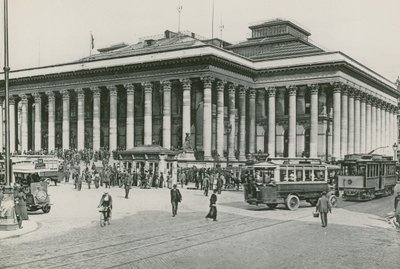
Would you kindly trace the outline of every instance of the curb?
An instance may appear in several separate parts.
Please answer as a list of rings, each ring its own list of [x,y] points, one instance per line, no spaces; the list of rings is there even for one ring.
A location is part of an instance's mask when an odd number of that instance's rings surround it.
[[[32,220],[26,220],[22,222],[22,229],[18,229],[13,231],[0,231],[0,239],[5,239],[14,238],[30,233],[35,231],[39,228],[39,224],[36,222]]]

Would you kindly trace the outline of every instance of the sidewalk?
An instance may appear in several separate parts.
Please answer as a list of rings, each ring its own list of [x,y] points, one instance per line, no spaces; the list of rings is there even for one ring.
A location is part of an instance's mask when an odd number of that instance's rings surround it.
[[[16,237],[35,231],[39,227],[37,222],[33,221],[35,220],[29,219],[31,220],[27,220],[23,221],[21,230],[19,229],[12,231],[0,231],[0,240],[12,237]]]

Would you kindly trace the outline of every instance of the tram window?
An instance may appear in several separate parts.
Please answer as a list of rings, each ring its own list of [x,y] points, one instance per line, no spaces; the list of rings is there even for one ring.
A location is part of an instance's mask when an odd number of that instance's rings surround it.
[[[305,170],[305,181],[311,181],[312,179],[312,177],[311,172],[313,171],[309,170]]]
[[[314,171],[314,181],[324,181],[325,179],[325,171]]]
[[[359,166],[358,172],[358,176],[365,176],[365,172],[366,168],[364,165],[360,165],[362,166]]]
[[[296,180],[295,175],[293,170],[289,170],[289,181],[295,181]]]

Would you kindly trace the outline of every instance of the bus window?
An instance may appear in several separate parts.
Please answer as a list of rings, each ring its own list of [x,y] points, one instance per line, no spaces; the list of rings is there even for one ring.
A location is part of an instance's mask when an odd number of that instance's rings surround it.
[[[288,171],[284,170],[280,170],[280,181],[289,181],[289,180],[288,176],[286,172]]]
[[[303,171],[301,170],[296,170],[296,181],[303,181]]]
[[[312,171],[310,170],[305,170],[305,181],[312,181],[312,174],[311,176]]]

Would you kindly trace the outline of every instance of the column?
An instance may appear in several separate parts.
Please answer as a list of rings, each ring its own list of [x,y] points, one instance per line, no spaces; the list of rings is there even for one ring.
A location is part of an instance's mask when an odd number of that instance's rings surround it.
[[[236,98],[235,96],[236,90],[234,85],[233,84],[229,84],[228,88],[229,94],[229,125],[231,128],[228,139],[229,154],[229,158],[232,159],[235,157],[235,140],[236,128],[235,124],[236,118],[236,113],[235,102]]]
[[[348,95],[348,137],[347,150],[348,154],[353,154],[354,152],[354,129],[355,131],[354,124],[354,90],[353,88],[349,88]]]
[[[376,135],[376,98],[372,97],[371,98],[371,125],[370,129],[371,133],[370,135],[371,139],[371,145],[369,151],[369,152],[375,149],[377,144]]]
[[[15,114],[15,107],[16,99],[14,96],[10,96],[9,99],[9,119],[10,137],[9,136],[10,144],[10,152],[11,154],[15,152],[17,150],[16,145],[16,140],[15,142],[16,134]]]
[[[84,104],[85,98],[83,89],[76,89],[77,97],[77,150],[83,150],[85,146],[84,142],[85,140],[85,132],[84,115],[85,117],[84,108]]]
[[[187,134],[191,135],[191,80],[189,79],[183,79],[179,81],[182,83],[183,93],[183,99],[182,120],[182,146],[185,141],[186,135]],[[193,139],[191,142],[192,146],[193,145],[192,143]]]
[[[268,89],[268,153],[270,157],[275,157],[275,135],[276,133],[275,128],[276,124],[275,119],[275,103],[276,89],[272,87]]]
[[[375,129],[376,131],[376,143],[375,148],[381,147],[382,146],[381,133],[381,129],[380,131],[381,125],[381,102],[378,98],[377,102],[376,115]]]
[[[385,109],[385,129],[386,131],[385,135],[385,139],[386,145],[388,146],[387,150],[389,156],[392,151],[392,147],[393,143],[391,141],[391,132],[390,115],[390,105],[388,104],[386,104]]]
[[[35,140],[34,147],[35,151],[37,151],[41,150],[41,141],[42,137],[41,130],[41,95],[40,93],[37,93],[33,94],[35,102],[35,128]]]
[[[289,142],[288,149],[288,157],[296,157],[296,99],[297,87],[295,86],[291,86],[288,88],[289,92],[289,134],[288,138]]]
[[[221,81],[217,81],[217,115],[216,119],[217,123],[217,131],[216,141],[217,147],[217,152],[221,158],[225,157],[224,156],[223,152],[224,150],[224,129],[225,131],[224,122],[224,92],[225,82]]]
[[[101,92],[99,88],[97,87],[92,87],[89,89],[91,89],[93,96],[93,150],[99,150],[100,148],[100,131],[101,127],[100,120],[100,111],[101,107],[100,100]]]
[[[266,111],[265,92],[265,88],[262,89],[257,91],[256,102],[256,148],[255,150],[256,152],[260,151],[264,153],[267,152],[265,145],[266,144],[265,137],[265,129]]]
[[[48,150],[52,152],[55,148],[55,97],[54,92],[50,91],[49,90],[46,94],[48,98]]]
[[[366,145],[366,97],[365,93],[362,93],[360,96],[360,140],[361,144],[360,145],[360,153],[365,153],[367,152],[366,147],[367,143]]]
[[[311,85],[311,111],[310,115],[311,119],[310,120],[311,124],[310,129],[310,153],[309,153],[311,158],[314,158],[318,157],[318,153],[317,155],[318,149],[318,96],[319,86],[317,85]]]
[[[28,149],[28,100],[26,94],[22,94],[20,95],[21,101],[21,110],[22,108],[21,115],[21,142],[20,140],[21,145],[21,149],[22,153],[26,152]]]
[[[171,82],[168,80],[161,82],[163,89],[163,126],[162,124],[163,139],[162,144],[163,142],[163,147],[169,149],[171,148]]]
[[[334,83],[333,86],[333,150],[332,154],[335,159],[338,160],[342,157],[341,153],[341,98],[342,84],[340,83]]]
[[[130,83],[129,84],[125,84],[124,87],[126,89],[127,97],[127,113],[126,132],[126,149],[130,149],[134,147],[134,95],[134,85]]]
[[[2,154],[3,150],[3,121],[4,123],[3,118],[3,113],[4,103],[3,105],[4,98],[0,98],[0,151]]]
[[[248,140],[249,146],[249,151],[250,155],[255,153],[255,148],[256,128],[256,104],[255,100],[256,96],[256,90],[254,89],[250,89],[249,92],[249,106],[248,110],[249,114],[249,138],[248,136],[249,142]]]
[[[246,160],[246,92],[245,88],[241,86],[239,90],[239,160],[242,161]]]
[[[144,145],[152,145],[152,93],[152,86],[151,82],[146,82],[141,84],[144,89],[144,100],[145,98],[144,105]]]
[[[358,154],[358,153],[362,152],[360,151],[361,147],[361,135],[360,130],[361,126],[361,122],[360,99],[360,95],[359,91],[355,91],[354,94],[354,139],[354,153]]]
[[[372,145],[371,129],[372,123],[372,116],[371,118],[372,112],[371,106],[372,104],[372,99],[370,95],[366,95],[366,144],[365,153],[366,153],[370,152]]]
[[[203,101],[204,105],[203,116],[203,143],[204,159],[206,160],[210,160],[211,158],[211,154],[212,132],[212,95],[211,91],[213,78],[209,77],[204,77],[202,78],[203,84]]]
[[[117,149],[117,97],[117,88],[115,85],[106,86],[109,91],[110,101],[110,107],[109,126],[109,147],[110,151],[113,151]]]
[[[385,118],[385,108],[386,104],[383,100],[382,102],[381,105],[380,124],[380,128],[377,130],[380,130],[381,145],[382,147],[386,147],[387,146],[386,141],[386,133]],[[384,152],[387,149],[383,149]]]
[[[347,156],[348,150],[347,152],[348,147],[347,143],[348,139],[348,90],[346,86],[342,86],[341,101],[341,149],[340,147],[341,154],[341,158],[342,160],[346,154]]]
[[[68,90],[64,90],[60,93],[62,93],[63,103],[63,119],[62,126],[63,130],[62,137],[62,145],[63,149],[68,149],[70,148],[69,144],[70,140],[69,138],[70,134],[70,97],[69,92]]]

